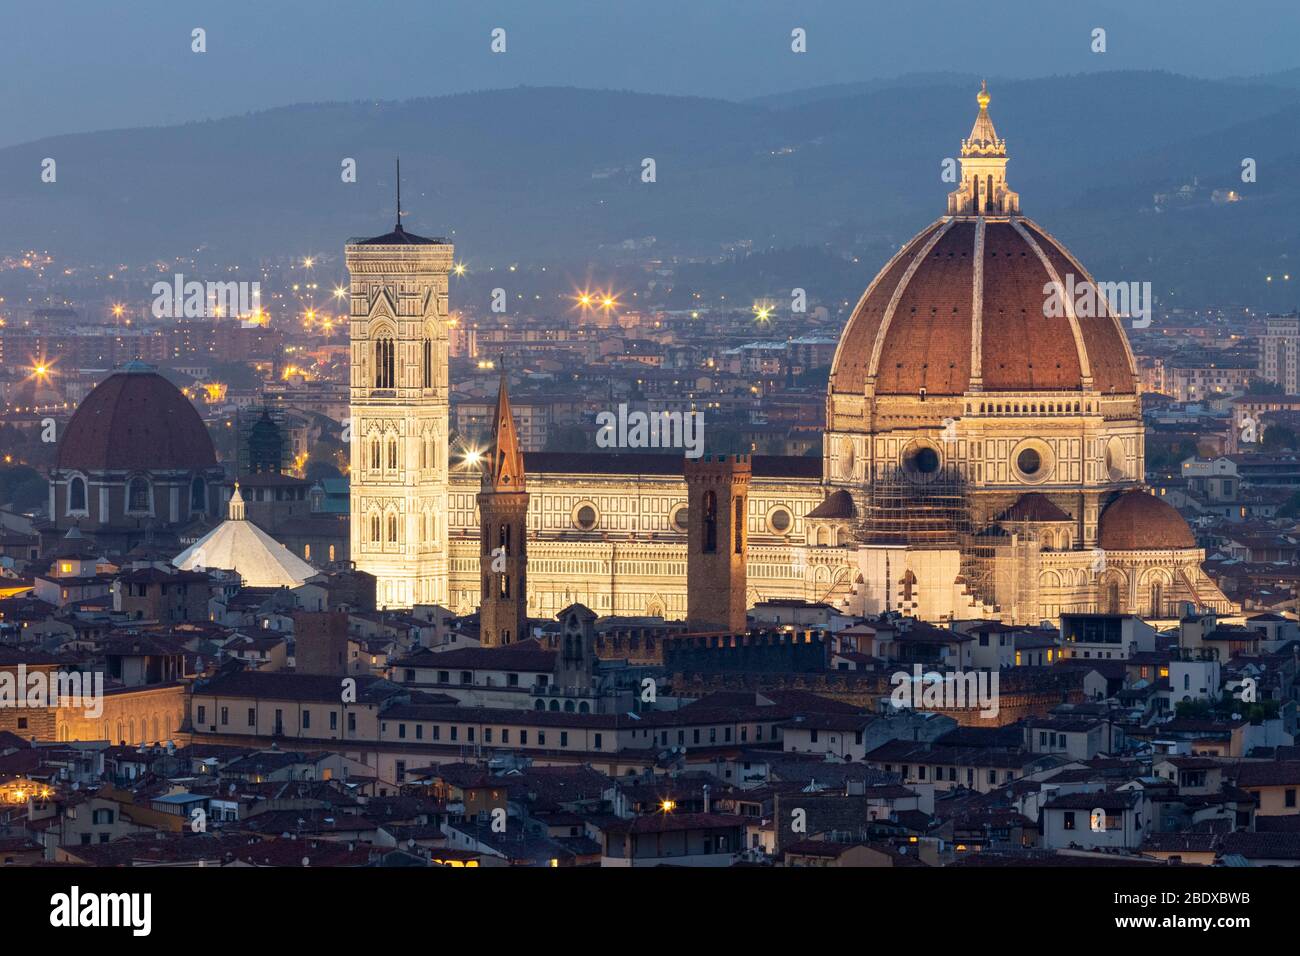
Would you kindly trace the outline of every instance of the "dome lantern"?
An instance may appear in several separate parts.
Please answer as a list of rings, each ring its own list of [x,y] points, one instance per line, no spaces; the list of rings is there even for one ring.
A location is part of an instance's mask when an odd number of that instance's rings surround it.
[[[988,111],[990,99],[986,83],[982,82],[981,89],[977,96],[979,111],[969,137],[962,140],[961,151],[962,178],[959,188],[948,195],[948,215],[975,216],[1011,216],[1019,213],[1019,195],[1009,189],[1006,180],[1006,167],[1008,160],[1005,140],[998,138]]]

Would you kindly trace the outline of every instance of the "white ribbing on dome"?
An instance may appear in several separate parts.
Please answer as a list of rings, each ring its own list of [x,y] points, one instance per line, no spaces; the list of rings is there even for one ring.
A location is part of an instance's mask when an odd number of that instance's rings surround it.
[[[1074,305],[1068,296],[1062,296],[1064,309],[1072,334],[1080,367],[1082,388],[1087,392],[1093,389],[1093,379],[1090,360]],[[1064,288],[1063,280],[1042,248],[1019,221],[1012,220],[1012,225],[1037,256],[1050,278],[1057,288]]]
[[[915,273],[937,243],[952,227],[954,219],[947,219],[940,228],[936,229],[916,254],[895,288],[887,306],[874,342],[870,359],[866,371],[866,394],[870,396],[874,395],[882,350],[898,303]]]

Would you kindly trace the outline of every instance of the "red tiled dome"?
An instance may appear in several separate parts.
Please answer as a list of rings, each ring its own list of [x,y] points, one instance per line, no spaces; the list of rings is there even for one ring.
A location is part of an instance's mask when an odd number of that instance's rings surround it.
[[[183,471],[208,469],[216,465],[214,445],[197,410],[174,385],[147,367],[130,367],[109,376],[82,401],[64,431],[58,450],[57,469],[89,472],[119,470]]]
[[[1105,550],[1127,551],[1136,550],[1189,549],[1197,547],[1192,531],[1176,509],[1164,501],[1146,492],[1136,490],[1123,493],[1104,509],[1099,520],[1098,546]]]
[[[1085,371],[1089,372],[1096,392],[1134,394],[1137,373],[1119,320],[1109,315],[1077,319],[1077,341],[1069,316],[1045,317],[1045,287],[1050,281],[1068,285],[1067,275],[1073,275],[1076,286],[1093,280],[1072,255],[1032,221],[1018,216],[987,219],[956,215],[940,219],[914,237],[871,283],[845,328],[833,366],[830,386],[832,393],[863,394],[868,378],[874,376],[876,395],[918,395],[923,387],[928,395],[958,395],[968,390],[973,378],[980,378],[984,391],[1079,390],[1087,386]],[[981,332],[977,361],[972,353],[974,326]]]

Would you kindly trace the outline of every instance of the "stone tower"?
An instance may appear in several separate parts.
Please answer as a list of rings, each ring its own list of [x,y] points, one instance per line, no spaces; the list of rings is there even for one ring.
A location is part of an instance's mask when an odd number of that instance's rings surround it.
[[[490,458],[484,468],[478,502],[481,528],[480,573],[482,584],[480,610],[480,642],[484,647],[508,644],[528,637],[527,604],[527,550],[526,531],[529,496],[526,490],[524,465],[508,396],[505,368],[503,363],[494,420]]]
[[[399,194],[397,224],[392,232],[375,238],[349,240],[344,251],[350,276],[351,407],[350,412],[351,557],[359,569],[375,575],[378,607],[408,607],[416,603],[448,602],[447,468],[448,404],[448,362],[447,351],[448,277],[453,261],[453,245],[442,239],[423,238],[403,230]]]
[[[594,626],[598,616],[584,605],[575,602],[556,615],[561,625],[560,645],[556,657],[554,675],[556,685],[563,691],[569,689],[588,690],[592,688],[597,659]]]
[[[688,494],[687,623],[691,630],[719,630],[734,634],[747,633],[746,554],[748,534],[746,517],[751,469],[750,457],[718,455],[685,460],[684,472]]]

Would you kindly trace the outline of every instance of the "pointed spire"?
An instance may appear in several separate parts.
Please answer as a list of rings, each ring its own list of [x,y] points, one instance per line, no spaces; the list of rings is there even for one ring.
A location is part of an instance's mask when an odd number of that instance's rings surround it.
[[[962,144],[962,155],[1005,156],[1005,141],[998,138],[988,111],[988,106],[991,98],[987,90],[986,81],[982,81],[981,89],[977,96],[979,110],[970,135]]]
[[[525,476],[522,452],[519,447],[518,437],[509,400],[505,359],[503,354],[500,360],[500,382],[493,424],[493,439],[491,464],[484,474],[484,487],[498,492],[509,491],[521,492],[525,490]]]
[[[229,502],[228,511],[228,519],[234,521],[242,521],[246,519],[245,504],[239,489],[239,483],[236,481],[232,496]]]
[[[400,191],[401,182],[400,177],[400,157],[396,157],[396,221],[395,232],[403,232]]]

